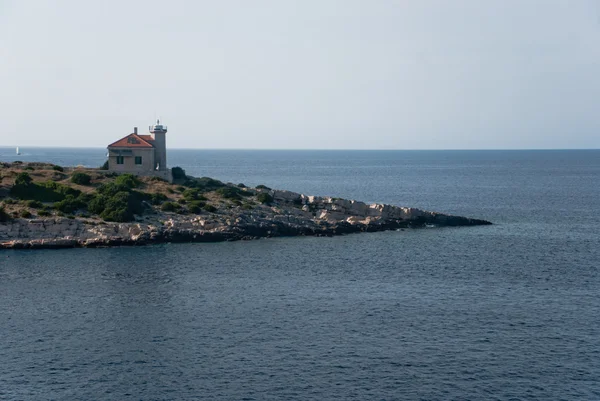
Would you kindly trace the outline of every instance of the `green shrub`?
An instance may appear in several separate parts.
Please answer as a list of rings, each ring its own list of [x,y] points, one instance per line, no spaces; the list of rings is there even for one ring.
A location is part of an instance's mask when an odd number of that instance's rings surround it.
[[[44,206],[40,201],[34,200],[29,200],[25,202],[25,205],[28,207],[38,209],[43,207]]]
[[[203,208],[197,205],[191,204],[187,206],[190,213],[197,214],[201,213],[202,209]]]
[[[270,194],[266,193],[263,192],[263,193],[258,194],[257,199],[260,203],[265,204],[270,204],[272,203],[274,199],[273,198]]]
[[[151,193],[150,196],[150,200],[153,205],[159,205],[165,201],[168,200],[168,197],[162,193]]]
[[[9,205],[16,204],[17,202],[17,201],[11,198],[7,198],[3,200],[3,203],[7,205]]]
[[[256,189],[259,189],[270,190],[272,189],[266,186],[261,184],[261,185],[256,186]]]
[[[241,188],[246,188],[246,185],[242,183],[239,183],[237,186]]]
[[[169,212],[173,212],[179,209],[180,207],[179,205],[173,202],[167,201],[169,202],[164,202],[161,207],[161,210],[164,211]]]
[[[136,188],[141,184],[141,182],[135,175],[129,174],[121,174],[114,181],[116,185],[122,185],[128,187],[129,189]]]
[[[54,203],[54,208],[64,213],[73,213],[79,209],[83,208],[87,205],[79,199],[71,195],[67,195],[64,200]]]
[[[218,189],[214,191],[222,197],[228,199],[240,199],[240,189],[235,187],[223,187]]]
[[[29,174],[25,172],[20,172],[17,176],[15,180],[15,186],[17,185],[22,186],[26,186],[32,183],[33,180]]]
[[[153,195],[132,190],[124,183],[110,183],[98,187],[97,193],[90,198],[86,203],[88,212],[98,215],[103,219],[107,221],[126,222],[134,220],[134,215],[143,213],[145,207],[143,201],[150,200]]]
[[[201,213],[201,210],[206,207],[206,202],[198,200],[193,200],[188,203],[188,210],[192,213],[197,214]]]
[[[176,189],[178,192],[182,193],[187,189],[183,186],[177,186]]]
[[[71,182],[81,185],[88,185],[91,183],[91,179],[92,177],[88,174],[81,172],[75,172],[71,177]]]
[[[47,181],[39,184],[39,185],[60,195],[64,198],[68,195],[71,195],[75,197],[79,196],[81,193],[81,191],[70,187],[63,184],[57,183],[53,181]]]
[[[218,209],[214,206],[209,204],[207,204],[204,206],[204,210],[208,212],[216,212],[217,210]]]
[[[123,222],[133,221],[134,217],[134,214],[139,214],[144,210],[140,200],[138,198],[134,193],[122,191],[115,194],[106,201],[104,209],[100,215],[103,219],[108,221]]]
[[[98,194],[88,203],[87,208],[89,212],[95,214],[99,215],[103,212],[106,207],[106,202],[107,204],[108,199],[106,196]]]
[[[242,205],[242,209],[245,210],[250,210],[254,209],[254,206],[253,205],[248,203],[245,203]]]
[[[25,200],[37,200],[41,202],[57,202],[63,200],[67,195],[71,195],[75,197],[79,196],[81,192],[68,186],[51,181],[47,181],[42,183],[33,183],[28,175],[24,173],[27,176],[18,175],[15,185],[11,188],[10,192],[14,197]]]
[[[190,188],[183,191],[183,195],[185,199],[189,201],[196,200],[207,200],[207,198],[203,196],[200,190],[196,188]]]
[[[102,170],[108,170],[109,168],[109,162],[107,159],[99,169]]]
[[[206,202],[198,200],[194,200],[189,202],[188,205],[192,205],[197,206],[201,208],[203,208],[206,204]]]
[[[52,169],[56,171],[63,172],[64,170],[64,168],[58,165],[54,165],[53,164]]]
[[[31,166],[28,166],[24,168],[24,170],[33,171],[35,170],[35,168]]]
[[[207,177],[189,179],[185,182],[185,186],[192,188],[196,188],[202,191],[210,191],[226,186],[223,182]]]
[[[48,210],[42,209],[37,212],[40,217],[46,217],[51,215],[51,214]]]
[[[11,218],[6,212],[4,208],[5,207],[0,206],[0,222],[6,222],[10,220]]]
[[[128,211],[128,210],[124,208],[119,208],[121,209],[111,210],[107,209],[101,214],[101,218],[106,221],[121,222],[128,222],[133,220],[134,218],[133,214]]]
[[[131,188],[127,186],[122,184],[118,184],[115,182],[108,182],[110,183],[103,184],[98,187],[96,191],[100,194],[109,197],[111,197],[120,192],[127,192],[131,190]]]
[[[28,218],[32,217],[32,214],[26,209],[21,209],[19,213],[22,218]]]
[[[93,200],[96,196],[96,194],[90,193],[81,193],[77,198],[78,200],[86,205]]]
[[[176,166],[178,167],[174,167],[171,169],[172,173],[173,179],[177,180],[178,179],[185,179],[186,177],[186,175],[185,170],[184,170],[180,167]]]

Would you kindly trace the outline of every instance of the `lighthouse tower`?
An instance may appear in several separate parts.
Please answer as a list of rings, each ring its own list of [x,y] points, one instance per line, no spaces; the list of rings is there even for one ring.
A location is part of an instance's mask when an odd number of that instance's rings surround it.
[[[157,120],[155,125],[149,127],[149,129],[151,136],[154,140],[155,152],[155,170],[162,171],[167,171],[166,148],[166,139],[167,127],[160,124],[160,120]]]

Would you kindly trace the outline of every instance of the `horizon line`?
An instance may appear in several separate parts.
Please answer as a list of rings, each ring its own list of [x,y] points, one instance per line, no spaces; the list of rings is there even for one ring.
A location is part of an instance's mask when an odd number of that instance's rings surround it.
[[[549,151],[572,150],[600,150],[600,148],[445,148],[433,148],[429,149],[425,148],[394,148],[390,149],[380,148],[363,149],[349,148],[182,148],[172,147],[167,150],[208,150],[229,151],[233,150],[238,151]],[[89,147],[77,146],[11,146],[1,145],[0,149],[8,149],[17,148],[24,149],[28,148],[41,149],[106,149],[106,147],[94,146]]]

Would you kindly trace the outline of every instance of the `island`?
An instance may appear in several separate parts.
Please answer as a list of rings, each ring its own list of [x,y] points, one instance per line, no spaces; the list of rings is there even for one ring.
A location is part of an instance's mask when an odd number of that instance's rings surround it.
[[[134,174],[87,168],[69,168],[46,163],[14,163],[0,163],[0,249],[42,249],[142,245],[172,242],[208,242],[242,240],[287,236],[331,236],[353,233],[428,227],[490,225],[489,221],[385,204],[367,204],[359,201],[323,196],[312,196],[260,185],[252,188],[242,184],[225,183],[208,177],[197,178],[186,175],[184,169],[173,167],[171,182],[156,176],[138,176]]]

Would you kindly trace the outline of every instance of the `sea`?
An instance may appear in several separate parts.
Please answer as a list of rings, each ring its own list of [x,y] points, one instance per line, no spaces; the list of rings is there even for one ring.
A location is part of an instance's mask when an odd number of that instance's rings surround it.
[[[303,193],[407,206],[489,220],[494,226],[422,229],[356,234],[329,238],[303,237],[217,243],[177,244],[99,249],[0,251],[0,400],[535,400],[600,400],[600,150],[440,151],[186,150],[169,150],[169,165],[183,167],[188,174],[253,186],[260,184]],[[0,148],[0,160],[45,161],[67,166],[101,166],[106,149],[22,148],[18,157],[13,148]]]

